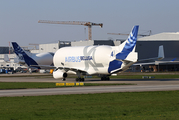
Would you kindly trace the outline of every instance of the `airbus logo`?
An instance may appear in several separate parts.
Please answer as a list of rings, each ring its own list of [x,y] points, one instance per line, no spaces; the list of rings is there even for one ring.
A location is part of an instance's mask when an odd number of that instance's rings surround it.
[[[88,61],[93,60],[92,56],[67,56],[69,57],[65,57],[65,62],[75,62]]]
[[[23,53],[23,50],[18,46],[16,49],[17,52],[19,53]]]
[[[18,56],[20,60],[24,60],[24,58],[22,54],[18,54]]]

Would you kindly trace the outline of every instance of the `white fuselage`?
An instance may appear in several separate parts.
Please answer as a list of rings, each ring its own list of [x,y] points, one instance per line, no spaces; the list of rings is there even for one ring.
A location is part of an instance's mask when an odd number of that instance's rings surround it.
[[[36,61],[37,64],[40,65],[52,65],[53,63],[53,55],[49,53],[37,53],[39,54],[34,54],[31,56],[32,60],[33,58],[35,62]]]
[[[84,71],[85,71],[89,74],[109,74],[108,69],[110,61],[114,60],[115,58],[115,49],[113,48],[117,48],[119,47],[103,46],[82,46],[80,47],[65,47],[58,50],[55,54],[53,60],[55,68],[56,67],[65,67],[69,68],[78,69]]]
[[[54,67],[57,67],[56,68],[53,73],[53,77],[56,79],[61,78],[65,79],[67,77],[67,73],[70,71],[76,72],[76,75],[77,73],[79,79],[81,79],[80,74],[87,75],[93,75],[97,74],[101,76],[107,76],[112,74],[115,73],[126,70],[133,64],[137,61],[138,57],[137,52],[136,54],[135,49],[137,38],[138,30],[139,26],[134,26],[128,38],[128,39],[118,46],[113,46],[115,47],[102,45],[103,46],[84,46],[78,47],[65,47],[58,50],[56,52],[53,59]]]

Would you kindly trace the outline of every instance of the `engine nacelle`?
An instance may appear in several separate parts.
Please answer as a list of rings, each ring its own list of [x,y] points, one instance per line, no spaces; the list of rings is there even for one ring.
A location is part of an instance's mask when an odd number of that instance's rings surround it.
[[[53,76],[55,79],[59,79],[66,78],[67,77],[67,73],[63,72],[62,70],[58,69],[59,70],[54,70],[53,72]]]

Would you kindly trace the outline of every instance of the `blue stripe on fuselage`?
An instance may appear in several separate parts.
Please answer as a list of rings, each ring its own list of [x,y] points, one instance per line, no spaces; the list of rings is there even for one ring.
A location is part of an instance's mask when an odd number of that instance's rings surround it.
[[[109,63],[108,73],[111,73],[111,71],[121,68],[121,66],[123,62],[122,61],[114,60]],[[116,56],[116,59],[123,60],[127,57],[129,53],[127,52],[120,52],[122,53],[118,53]]]
[[[122,62],[117,60],[114,60],[109,63],[108,73],[112,73],[110,72],[119,68],[121,68]]]
[[[117,54],[116,55],[116,59],[120,59],[123,60],[127,57],[130,52],[122,52]]]

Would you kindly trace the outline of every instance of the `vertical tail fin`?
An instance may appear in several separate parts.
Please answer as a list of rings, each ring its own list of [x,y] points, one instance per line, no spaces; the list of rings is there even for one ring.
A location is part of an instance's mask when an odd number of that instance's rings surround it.
[[[121,52],[127,52],[128,53],[134,51],[134,49],[136,45],[137,38],[139,26],[137,25],[135,26],[134,26],[130,33],[130,35],[129,35],[127,40],[119,46],[122,47],[123,47]]]
[[[137,25],[135,26],[134,26],[129,36],[127,37],[129,38],[120,45],[119,44],[119,48],[122,48],[121,53],[120,51],[117,55],[116,53],[116,59],[118,59],[122,60],[126,59],[126,58],[129,54],[129,53],[133,51],[134,53],[135,49],[137,38],[139,26]]]
[[[14,51],[19,58],[20,60],[24,60],[24,56],[28,56],[25,52],[16,42],[12,42],[12,45],[14,49]]]
[[[18,57],[19,59],[23,61],[24,60],[26,64],[30,67],[30,65],[38,65],[32,58],[28,56],[25,52],[16,42],[12,42],[12,45],[14,49],[14,51]],[[40,69],[40,67],[36,67],[39,69]]]

